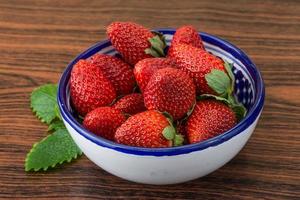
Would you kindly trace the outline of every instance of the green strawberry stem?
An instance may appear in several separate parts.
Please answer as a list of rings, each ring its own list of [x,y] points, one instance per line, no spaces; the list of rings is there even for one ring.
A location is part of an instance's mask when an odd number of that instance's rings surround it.
[[[205,94],[200,96],[200,100],[202,98],[214,98],[218,100],[220,100],[227,104],[233,109],[237,116],[238,120],[240,120],[246,115],[247,111],[245,107],[240,103],[238,102],[233,93],[234,92],[235,84],[235,79],[234,75],[232,71],[232,64],[227,63],[229,62],[223,61],[225,62],[224,66],[226,70],[226,72],[225,72],[221,70],[214,69],[209,73],[205,75],[205,78],[209,87],[219,96]]]
[[[212,89],[219,95],[226,98],[226,96],[230,95],[232,92],[232,87],[231,85],[232,83],[229,77],[225,72],[221,70],[213,69],[211,72],[205,75],[205,80],[206,78],[207,83],[210,87]]]
[[[161,33],[155,32],[154,31],[155,36],[152,36],[154,37],[148,39],[149,43],[150,41],[151,47],[146,49],[145,48],[145,53],[148,54],[152,55],[154,57],[165,57],[164,48],[165,50],[166,46],[165,38]]]
[[[235,113],[238,120],[238,121],[242,120],[245,116],[247,112],[246,108],[241,104],[239,103],[233,102],[230,100],[229,100],[226,98],[214,95],[208,94],[202,94],[204,95],[197,96],[197,100],[210,99],[215,99],[219,101],[221,101],[229,106]]]
[[[233,66],[232,65],[232,64],[227,63],[229,62],[224,61],[225,65],[224,63],[224,66],[228,75],[231,80],[231,86],[230,91],[233,92],[234,90],[235,81],[235,77],[232,71]]]
[[[179,134],[176,134],[174,139],[173,142],[173,146],[181,146],[183,144],[184,140],[183,136]]]
[[[175,129],[173,120],[172,116],[169,113],[165,112],[161,113],[164,114],[166,117],[169,123],[169,126],[165,127],[162,133],[163,133],[163,136],[168,140],[172,141],[172,146],[181,146],[183,144],[184,140],[183,136],[182,135],[177,133],[176,128]]]
[[[227,96],[227,100],[228,100],[230,104],[237,104],[237,102],[233,95],[231,94]]]

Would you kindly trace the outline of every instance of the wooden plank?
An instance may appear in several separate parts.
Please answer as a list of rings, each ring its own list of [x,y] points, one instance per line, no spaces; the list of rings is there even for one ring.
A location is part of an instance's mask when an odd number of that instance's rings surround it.
[[[212,2],[208,0],[198,1],[159,1],[155,0],[149,1],[92,1],[70,0],[61,1],[31,0],[24,1],[12,0],[0,0],[0,140],[0,198],[57,199],[93,199],[123,198],[128,199],[272,199],[298,199],[300,195],[300,53],[300,2],[296,0],[288,0],[284,1],[268,0],[241,1],[237,0]],[[138,22],[150,28],[165,27],[176,27],[186,24],[192,24],[199,30],[220,36],[241,47],[253,60],[262,72],[266,85],[266,101],[264,111],[258,126],[246,147],[227,165],[206,177],[186,183],[172,186],[147,186],[129,182],[111,175],[96,166],[84,156],[76,162],[62,166],[57,170],[38,173],[24,173],[24,159],[32,144],[45,136],[46,127],[35,118],[29,107],[29,96],[33,88],[45,83],[55,83],[68,62],[72,60],[76,55],[93,44],[105,38],[105,27],[111,22],[117,20]]]

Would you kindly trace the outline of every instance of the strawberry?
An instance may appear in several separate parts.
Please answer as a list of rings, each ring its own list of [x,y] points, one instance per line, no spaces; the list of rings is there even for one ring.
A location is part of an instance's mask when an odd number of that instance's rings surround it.
[[[110,107],[100,107],[93,110],[86,115],[83,122],[83,126],[90,131],[97,135],[105,138],[110,140],[114,140],[114,136],[116,131],[119,126],[124,123],[126,119],[124,115],[118,110]]]
[[[182,118],[189,110],[193,105],[195,101],[195,86],[192,79],[186,73],[181,70],[172,68],[165,68],[159,70],[154,73],[149,81],[147,86],[144,92],[144,99],[145,105],[149,110],[154,109],[163,112],[167,112],[176,120]]]
[[[210,73],[213,70],[219,70],[225,72],[224,64],[222,60],[215,56],[203,50],[189,45],[183,44],[177,44],[170,49],[169,53],[169,57],[175,61],[179,68],[187,72],[193,79],[196,86],[197,94],[204,94],[202,93],[211,94],[216,94],[207,83],[206,78],[205,80],[205,75]]]
[[[176,146],[180,145],[183,141],[182,136],[176,134],[176,132],[173,126],[165,116],[157,111],[153,110],[149,110],[132,116],[124,123],[117,129],[115,136],[115,142],[123,144],[133,146],[155,148]]]
[[[156,35],[144,27],[138,24],[130,22],[112,22],[107,28],[107,34],[112,44],[115,48],[122,56],[125,61],[132,65],[134,65],[139,61],[145,58],[149,58],[154,56],[159,57],[164,56],[164,49],[166,45],[165,41],[161,35]]]
[[[190,117],[188,118],[186,127],[188,139],[190,143],[195,143],[203,141],[218,135],[232,128],[237,123],[237,119],[235,114],[232,109],[222,102],[214,99],[207,99],[197,102],[197,103]]]
[[[174,48],[172,47],[178,44],[185,44],[189,45],[205,50],[204,47],[202,40],[198,33],[194,27],[190,25],[185,25],[187,26],[183,26],[177,29],[173,37],[170,48]]]
[[[83,116],[87,113],[98,107],[109,105],[116,97],[116,93],[114,88],[110,81],[105,77],[100,68],[97,67],[84,60],[81,60],[75,64],[73,68],[71,73],[70,84],[70,94],[72,102],[76,110]]]
[[[138,93],[134,93],[125,96],[118,100],[112,107],[119,110],[124,113],[126,114],[133,115],[141,112],[146,110],[144,103],[144,100],[142,95]]]
[[[117,58],[109,55],[99,54],[95,54],[90,60],[90,62],[100,68],[101,70],[108,80],[110,80],[116,90],[118,96],[121,95],[125,95],[133,92],[133,90],[135,86],[135,81],[133,71],[131,67],[126,63],[120,59]]]
[[[134,70],[134,74],[137,82],[142,92],[143,92],[149,81],[154,72],[155,72],[159,69],[165,68],[168,67],[172,67],[176,68],[176,66],[174,62],[170,59],[166,58],[147,58],[140,61],[135,65]]]

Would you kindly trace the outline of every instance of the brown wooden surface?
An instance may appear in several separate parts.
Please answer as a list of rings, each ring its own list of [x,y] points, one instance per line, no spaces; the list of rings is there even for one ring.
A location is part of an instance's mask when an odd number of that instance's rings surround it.
[[[131,1],[109,0],[104,1],[62,0],[51,1],[41,0],[31,1],[0,0],[0,198],[40,198],[69,199],[73,196],[77,199],[99,198],[150,199],[295,199],[300,196],[300,1],[295,0],[275,1],[268,0],[254,1],[218,1],[213,3],[209,0],[201,1],[161,1]],[[252,137],[240,154],[224,167],[203,178],[183,184],[170,186],[153,186],[137,184],[122,180],[105,172],[84,157],[73,163],[45,173],[24,173],[24,157],[34,143],[46,135],[46,126],[40,123],[33,115],[29,107],[29,95],[33,88],[45,83],[56,82],[67,63],[79,53],[95,43],[105,38],[105,26],[116,20],[129,20],[141,23],[150,28],[161,27],[177,27],[184,24],[192,24],[202,31],[217,35],[241,47],[253,60],[262,72],[266,86],[266,100],[264,112]]]

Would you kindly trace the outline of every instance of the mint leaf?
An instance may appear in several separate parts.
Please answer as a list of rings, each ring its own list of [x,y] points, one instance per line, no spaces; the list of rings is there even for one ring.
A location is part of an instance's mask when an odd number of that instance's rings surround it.
[[[50,167],[54,167],[58,164],[62,164],[64,162],[69,162],[73,159],[77,158],[78,156],[82,154],[81,150],[77,146],[72,139],[68,132],[66,128],[62,128],[64,129],[59,129],[39,142],[33,145],[33,147],[27,155],[25,162],[25,171],[29,171],[32,170],[37,171],[42,169],[45,171]]]
[[[49,124],[48,131],[54,132],[39,142],[33,145],[33,147],[27,155],[25,162],[25,171],[29,171],[32,170],[37,171],[42,169],[46,170],[50,167],[54,167],[58,164],[62,164],[64,162],[69,162],[77,157],[82,154],[81,150],[77,146],[72,139],[64,125],[64,124],[61,120],[60,114],[57,102],[57,85],[53,84],[46,84],[34,90],[31,95],[31,107],[41,121]]]
[[[226,96],[231,90],[231,81],[227,74],[223,71],[215,69],[213,69],[210,73],[206,74],[205,77],[206,80],[208,85],[218,94],[222,96]]]
[[[65,127],[64,123],[60,120],[56,120],[54,121],[49,125],[48,130],[49,131],[55,131],[61,129],[65,129]]]
[[[31,95],[31,107],[36,114],[36,115],[41,121],[46,123],[49,124],[56,118],[60,118],[56,99],[57,93],[57,85],[55,84],[46,84],[34,90]]]

